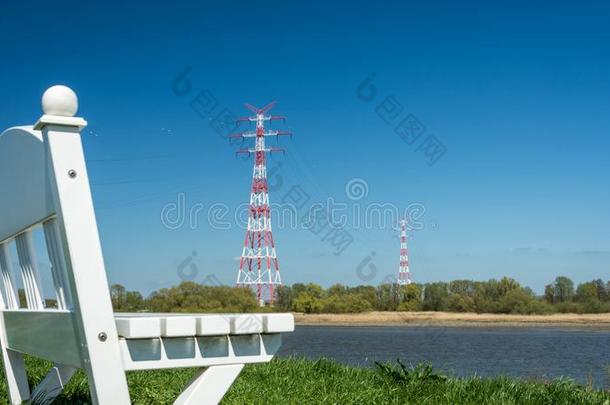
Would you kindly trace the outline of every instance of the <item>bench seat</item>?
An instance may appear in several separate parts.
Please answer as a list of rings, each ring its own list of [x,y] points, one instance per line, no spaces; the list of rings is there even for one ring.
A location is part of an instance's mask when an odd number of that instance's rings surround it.
[[[124,370],[142,370],[191,367],[206,367],[220,365],[258,363],[270,361],[281,346],[281,333],[294,331],[294,319],[292,314],[192,314],[116,313],[115,317]]]
[[[115,313],[115,320],[119,337],[127,339],[208,336],[255,334],[268,334],[288,332],[294,331],[294,319],[292,314],[181,314],[146,313]]]

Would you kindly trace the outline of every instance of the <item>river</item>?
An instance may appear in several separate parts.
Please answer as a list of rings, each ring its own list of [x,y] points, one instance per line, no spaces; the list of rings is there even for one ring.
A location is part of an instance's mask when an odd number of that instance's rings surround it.
[[[524,378],[548,378],[570,377],[585,385],[590,379],[597,388],[608,388],[610,384],[610,332],[606,331],[547,328],[511,328],[409,327],[349,327],[327,326],[297,326],[294,333],[283,335],[283,342],[279,356],[302,356],[315,359],[322,357],[331,358],[343,363],[359,366],[373,366],[375,361],[394,361],[398,358],[408,365],[428,360],[437,369],[456,376],[495,376],[502,375]]]

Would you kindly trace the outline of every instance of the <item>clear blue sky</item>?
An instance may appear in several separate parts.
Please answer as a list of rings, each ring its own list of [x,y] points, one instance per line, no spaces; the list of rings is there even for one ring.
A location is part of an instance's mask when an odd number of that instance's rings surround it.
[[[409,244],[413,278],[419,282],[465,278],[482,280],[508,275],[539,291],[558,274],[580,281],[608,277],[610,254],[610,162],[610,8],[602,3],[517,3],[353,2],[342,6],[327,2],[200,2],[139,5],[109,1],[95,7],[82,2],[64,3],[7,2],[0,15],[0,127],[32,123],[40,116],[39,97],[48,86],[59,83],[71,86],[80,95],[80,114],[90,122],[83,135],[101,236],[110,280],[146,292],[180,282],[177,267],[194,264],[199,282],[212,273],[223,283],[233,283],[244,229],[212,230],[205,220],[210,206],[219,202],[234,209],[248,198],[252,162],[234,158],[234,149],[189,104],[198,93],[207,89],[219,102],[210,119],[225,108],[242,115],[244,102],[260,105],[277,99],[276,113],[288,116],[287,126],[296,136],[280,141],[289,153],[271,158],[270,167],[282,162],[281,185],[272,192],[271,200],[279,203],[293,185],[300,185],[314,199],[355,204],[346,197],[345,186],[352,178],[365,179],[369,191],[358,204],[387,203],[403,208],[415,202],[425,205],[424,230],[414,231]],[[388,229],[354,229],[346,227],[355,241],[337,256],[330,244],[307,230],[274,229],[284,282],[376,284],[397,271],[399,243]],[[411,113],[427,128],[420,141],[432,133],[448,150],[432,167],[417,144],[407,145],[376,112],[377,105],[390,95],[403,106],[399,121]],[[187,209],[202,204],[197,226],[169,229],[161,224],[162,208],[176,199],[185,192]],[[357,87],[374,72],[375,100],[366,102],[357,97]],[[172,91],[172,82],[189,66],[190,93],[181,96]],[[364,282],[357,272],[370,274],[370,263],[377,272]]]

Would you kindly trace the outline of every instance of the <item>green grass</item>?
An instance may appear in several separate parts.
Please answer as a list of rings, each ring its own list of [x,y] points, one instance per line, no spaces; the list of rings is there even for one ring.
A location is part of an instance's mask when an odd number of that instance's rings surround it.
[[[276,359],[272,363],[247,366],[224,399],[223,404],[380,404],[599,404],[610,405],[610,393],[585,388],[569,380],[560,379],[547,382],[522,380],[506,378],[454,378],[435,373],[430,365],[422,364],[409,369],[400,363],[379,365],[376,369],[369,369],[344,366],[328,360]],[[133,404],[170,404],[194,374],[194,370],[129,372],[128,378]],[[86,377],[80,371],[72,380],[56,403],[63,404],[80,404],[89,403]],[[28,359],[27,364],[31,385],[42,379],[50,365],[40,360]],[[7,403],[5,386],[3,382],[0,386],[1,404]]]

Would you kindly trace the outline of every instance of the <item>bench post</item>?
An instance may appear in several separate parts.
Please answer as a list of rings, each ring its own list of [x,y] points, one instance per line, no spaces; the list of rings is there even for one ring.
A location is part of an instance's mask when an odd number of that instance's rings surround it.
[[[198,371],[192,380],[174,403],[174,405],[212,405],[219,404],[222,399],[240,373],[244,366],[242,363],[235,365],[230,365],[212,366]]]
[[[121,405],[130,403],[125,373],[123,369],[118,339],[106,275],[80,135],[80,131],[87,123],[81,118],[74,118],[78,104],[76,95],[66,87],[56,85],[43,94],[43,108],[45,113],[34,127],[42,131],[48,177],[47,184],[47,195],[56,210],[57,222],[64,253],[67,277],[73,305],[83,368],[87,372],[92,401],[96,404],[106,404]]]
[[[4,318],[0,315],[0,348],[2,352],[2,360],[6,378],[7,388],[10,404],[14,405],[18,405],[30,398],[30,393],[24,361],[24,357],[22,353],[14,352],[8,348]],[[7,271],[7,263],[11,263],[6,255],[7,249],[6,252],[0,252],[0,264],[3,272]],[[9,308],[0,294],[0,309],[3,310]],[[0,245],[0,249],[5,249],[5,245]],[[10,291],[5,294],[10,296]]]

